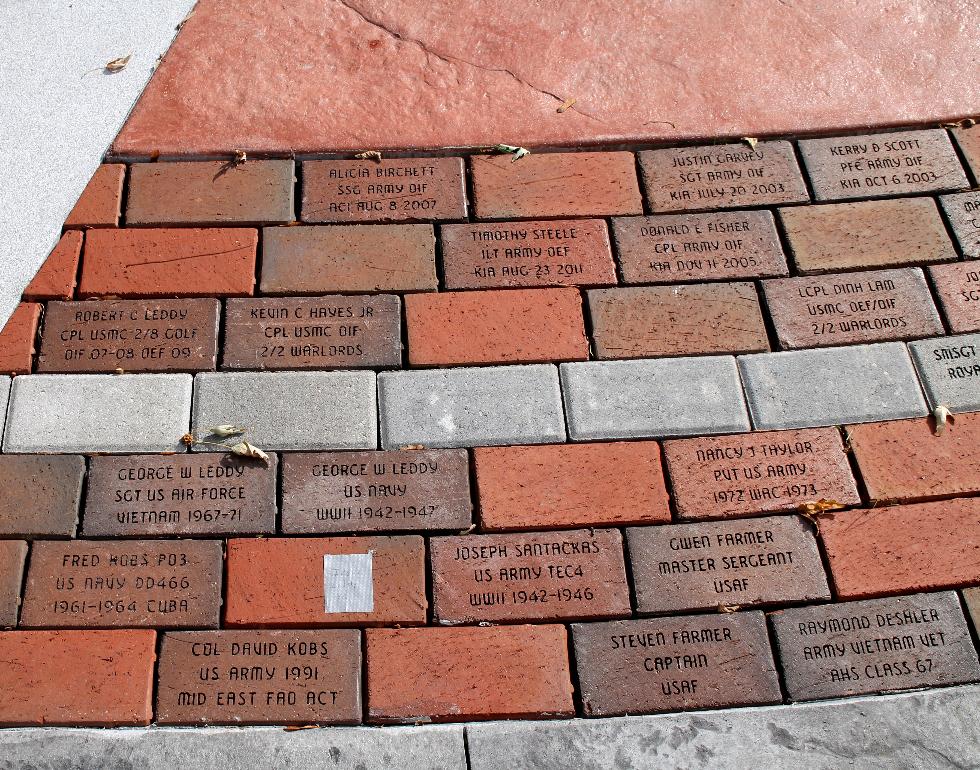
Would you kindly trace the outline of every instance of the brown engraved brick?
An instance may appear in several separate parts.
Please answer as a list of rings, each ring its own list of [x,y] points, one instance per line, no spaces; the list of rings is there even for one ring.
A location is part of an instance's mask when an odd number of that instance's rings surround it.
[[[440,228],[446,287],[452,289],[513,287],[580,286],[612,285],[617,281],[605,220],[586,219],[579,220],[531,221],[445,225]]]
[[[271,454],[267,464],[226,454],[210,454],[179,455],[94,456],[91,460],[87,490],[83,531],[86,536],[179,536],[274,533],[276,524],[276,477],[277,455]]]
[[[189,372],[213,370],[216,364],[218,326],[220,303],[213,298],[179,300],[124,300],[48,303],[37,372],[105,373],[122,369],[129,372]]]
[[[98,167],[65,221],[65,228],[82,227],[116,227],[119,221],[126,165],[121,164],[103,164]]]
[[[956,333],[980,331],[980,260],[929,266],[928,270],[934,286],[938,300],[951,332]]]
[[[375,532],[413,530],[466,530],[472,524],[472,504],[470,499],[468,457],[465,449],[312,453],[288,453],[283,455],[282,504],[282,532],[290,534],[310,533]]]
[[[591,716],[604,716],[776,703],[781,701],[781,694],[767,634],[765,618],[761,612],[741,612],[727,615],[699,615],[572,625],[572,631],[584,714]]]
[[[124,627],[217,627],[221,602],[222,550],[220,541],[135,541],[35,541],[32,546],[20,623],[22,627],[76,627],[93,628]]]
[[[972,171],[975,180],[980,182],[980,126],[975,125],[971,127],[955,128],[951,132]]]
[[[28,301],[38,301],[52,299],[70,300],[73,295],[84,236],[81,231],[69,231],[64,233],[58,243],[50,253],[28,286],[24,289],[23,298]]]
[[[831,598],[812,528],[800,516],[774,516],[765,518],[627,529],[627,537],[639,612],[657,614],[710,609],[726,606],[748,606],[760,604],[781,604]]]
[[[794,702],[962,683],[980,679],[980,666],[956,592],[946,592],[786,609],[771,615],[789,698]]]
[[[463,158],[444,157],[440,158],[395,158],[378,161],[364,160],[321,160],[307,161],[302,164],[302,201],[301,220],[308,222],[382,222],[455,220],[466,219],[467,212],[463,162]]]
[[[787,350],[890,340],[908,340],[944,334],[944,330],[921,268],[906,268],[855,273],[767,280],[763,282],[764,296],[782,348]]]
[[[664,443],[664,452],[675,495],[678,518],[685,520],[730,518],[762,513],[794,511],[803,503],[826,499],[847,506],[861,502],[837,428],[758,432],[725,436],[670,440]]]
[[[597,289],[587,291],[597,358],[601,359],[634,358],[680,355],[767,352],[769,344],[756,289],[752,283],[721,283]]]
[[[360,672],[361,668],[360,631],[353,629],[332,630],[229,630],[172,632],[164,634],[160,653],[156,709],[157,723],[179,725],[208,724],[358,724],[361,720]]]
[[[870,198],[966,188],[968,184],[946,130],[941,129],[927,129],[867,135],[805,139],[799,141],[800,150],[817,200],[840,200],[854,198]]]
[[[19,540],[0,540],[0,628],[16,626],[25,559],[27,554],[27,542]]]
[[[639,152],[642,175],[651,209],[655,212],[663,212],[767,205],[806,201],[809,197],[790,141],[763,141],[752,147],[741,144],[668,148]]]
[[[964,257],[971,258],[980,258],[980,191],[972,191],[963,193],[943,196],[939,198],[940,204],[949,221]]]
[[[40,536],[57,537],[73,537],[77,523],[83,478],[85,474],[85,459],[79,456],[21,455],[3,454],[0,459],[0,535],[30,539]]]
[[[622,539],[618,529],[602,530],[572,530],[554,533],[518,533],[437,537],[430,540],[435,621],[445,625],[477,622],[606,618],[629,616],[631,609],[623,557]]]

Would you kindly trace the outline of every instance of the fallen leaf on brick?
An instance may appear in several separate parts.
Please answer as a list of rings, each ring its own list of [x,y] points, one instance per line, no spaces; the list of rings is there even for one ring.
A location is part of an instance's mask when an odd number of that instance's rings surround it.
[[[798,506],[798,510],[803,514],[818,515],[825,512],[843,509],[846,506],[836,501],[822,498],[816,501],[807,501],[802,503]]]
[[[371,160],[380,163],[382,160],[382,155],[381,151],[371,150],[355,154],[354,159]]]
[[[406,450],[414,450],[425,449],[425,446],[422,444],[408,444],[410,445],[405,445],[400,448]]]
[[[527,155],[530,154],[530,150],[522,147],[504,144],[496,144],[491,149],[492,152],[500,154],[513,154],[512,163]]]
[[[285,727],[283,731],[290,732],[304,730],[315,729],[319,729],[320,725],[314,725],[310,725],[290,726]]]
[[[974,126],[977,121],[972,118],[968,118],[954,122],[939,124],[943,128],[968,128]]]
[[[247,160],[247,153],[242,150],[235,150],[235,163],[245,163]]]
[[[224,438],[225,437],[234,436],[244,434],[247,430],[247,428],[229,424],[224,424],[211,427],[208,430],[209,435],[212,435]]]
[[[578,99],[572,98],[566,100],[562,105],[557,108],[557,112],[560,114],[563,113],[573,106]]]
[[[731,605],[725,605],[723,604],[718,606],[718,612],[726,614],[734,613],[741,609],[742,605],[735,604]]]
[[[937,405],[933,411],[934,427],[934,431],[935,435],[939,436],[943,435],[948,421],[954,422],[953,416],[948,407],[944,405]]]
[[[185,433],[181,438],[181,442],[187,446],[192,446],[195,442],[195,438],[193,433]]]
[[[109,61],[104,67],[105,72],[114,73],[121,71],[126,68],[133,54],[130,54],[125,56],[116,58]]]
[[[230,447],[230,451],[235,455],[258,459],[268,464],[269,460],[269,456],[262,450],[246,441],[242,441]]]
[[[744,137],[740,140],[750,147],[750,148],[754,149],[758,143],[759,139],[752,137]]]

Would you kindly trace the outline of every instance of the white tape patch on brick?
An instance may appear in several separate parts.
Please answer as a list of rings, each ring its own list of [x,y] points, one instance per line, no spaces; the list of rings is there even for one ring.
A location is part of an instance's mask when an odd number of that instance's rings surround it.
[[[341,613],[374,612],[373,573],[373,550],[362,554],[323,555],[324,613]]]

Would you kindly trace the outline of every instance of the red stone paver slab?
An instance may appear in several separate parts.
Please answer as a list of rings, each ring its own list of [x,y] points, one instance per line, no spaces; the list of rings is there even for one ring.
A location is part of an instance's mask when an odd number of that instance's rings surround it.
[[[836,592],[839,598],[860,598],[968,585],[980,583],[980,498],[975,497],[836,513],[819,518],[819,531],[825,547]]]
[[[466,530],[472,525],[472,504],[470,495],[468,454],[465,449],[313,453],[288,453],[283,455],[282,496],[282,531],[287,534],[424,530]]]
[[[955,139],[973,174],[974,180],[980,181],[980,126],[973,125],[972,127],[952,129],[952,134]]]
[[[948,134],[944,129],[927,129],[864,135],[803,139],[799,141],[800,151],[817,200],[839,200],[855,198],[871,198],[937,191],[964,189],[969,186]]]
[[[489,531],[670,522],[670,511],[658,443],[649,441],[502,447],[479,447],[473,450],[479,495],[480,521],[483,530]]]
[[[576,288],[520,289],[500,291],[446,292],[405,295],[405,306],[409,363],[414,366],[437,366],[500,363],[529,363],[554,361],[585,360],[589,357],[588,341],[585,335],[581,296]]]
[[[572,152],[528,155],[516,161],[509,155],[471,157],[471,168],[476,214],[479,219],[496,219],[641,214],[643,210],[633,154],[628,152]]]
[[[467,209],[463,158],[404,158],[372,160],[323,160],[307,161],[302,164],[302,186],[301,219],[306,222],[380,222],[457,220],[466,219]]]
[[[15,309],[13,313],[0,332],[0,373],[9,374],[26,374],[31,372],[33,356],[38,325],[41,315],[42,306],[37,303],[22,302]]]
[[[0,628],[16,626],[19,606],[24,566],[28,550],[27,542],[20,540],[0,540]]]
[[[96,171],[65,221],[65,228],[94,227],[116,227],[119,223],[126,166],[122,164],[102,164]]]
[[[425,590],[425,551],[423,539],[417,536],[385,537],[230,539],[227,545],[227,592],[225,626],[295,627],[299,626],[416,625],[425,623],[427,606]],[[356,559],[328,560],[324,556],[359,555]]]
[[[873,503],[894,501],[913,502],[980,493],[980,460],[975,449],[980,445],[980,414],[960,414],[947,424],[942,434],[936,436],[931,419],[915,419],[853,425],[847,427],[848,442],[860,469],[869,497]]]
[[[765,619],[761,612],[745,612],[727,615],[701,615],[574,625],[572,629],[583,709],[586,716],[604,716],[777,703],[781,701],[781,693],[767,634]]]
[[[939,197],[940,204],[950,223],[957,241],[964,256],[968,258],[980,258],[980,190]]]
[[[805,503],[828,499],[844,506],[858,505],[861,501],[837,428],[814,429],[758,432],[725,436],[670,440],[664,443],[664,452],[675,497],[678,517],[682,520],[728,518],[764,513],[793,511]]]
[[[413,723],[419,721],[460,721],[491,718],[542,718],[574,715],[566,629],[559,625],[517,626],[495,627],[388,629],[366,629],[368,721],[374,723]]]
[[[637,609],[639,613],[658,614],[769,604],[783,604],[831,598],[812,527],[802,518],[797,516],[778,516],[756,519],[627,529],[631,567],[637,598]]]
[[[37,365],[37,372],[114,372],[120,369],[130,372],[189,372],[213,370],[216,364],[220,302],[214,298],[178,300],[126,300],[47,303],[41,349]]]
[[[954,684],[980,679],[980,666],[955,592],[944,592],[788,609],[771,615],[789,698],[799,701]]]
[[[112,295],[122,297],[172,296],[192,297],[252,295],[255,283],[255,266],[258,235],[256,230],[244,228],[155,228],[149,229],[92,230],[87,232],[84,256],[78,293],[83,298]]]
[[[551,286],[579,286],[611,285],[617,282],[607,227],[604,220],[587,219],[460,224],[440,226],[442,256],[446,287],[452,289]]]
[[[156,708],[158,724],[185,725],[204,724],[358,724],[361,720],[361,661],[360,632],[355,629],[331,630],[237,630],[173,632],[164,634],[160,656]]]
[[[35,541],[32,546],[20,622],[21,627],[73,627],[96,628],[121,627],[217,627],[221,603],[222,549],[220,541],[90,541]]]
[[[927,268],[934,287],[939,303],[951,332],[956,333],[980,331],[980,260],[939,265],[934,265]]]
[[[919,268],[900,269],[769,280],[763,282],[763,292],[781,347],[788,350],[890,340],[916,339],[944,334],[944,330],[923,273]]]
[[[421,291],[436,290],[438,286],[435,267],[435,238],[432,224],[411,224],[407,225],[375,225],[267,228],[263,230],[263,258],[260,284],[262,292],[271,294],[390,291]]]
[[[556,533],[514,533],[432,538],[429,543],[433,591],[433,614],[435,622],[447,625],[483,622],[546,621],[628,617],[631,611],[629,589],[626,578],[621,533],[613,529],[573,530]]]
[[[789,242],[795,264],[800,273],[805,274],[954,261],[957,257],[933,198],[905,198],[830,204],[778,209]]]
[[[103,726],[148,725],[152,719],[152,696],[156,633],[149,630],[76,631],[59,630],[55,631],[14,631],[0,633],[0,688],[5,694],[0,700],[0,726]]]
[[[738,212],[714,212],[614,218],[611,223],[625,283],[669,283],[771,277],[787,275],[788,271],[772,213],[768,211],[742,211]]]
[[[58,243],[48,256],[35,276],[24,290],[23,299],[30,301],[38,301],[52,299],[68,300],[73,297],[84,235],[81,231],[69,231],[64,233]]]
[[[722,283],[600,289],[588,290],[588,301],[597,358],[603,359],[644,358],[661,356],[764,352],[769,350],[769,343],[756,289],[752,283]]]
[[[269,223],[283,223],[293,221],[294,162],[290,160],[250,160],[246,162],[218,161],[139,163],[131,166],[126,209],[126,221],[129,226],[213,224],[242,225]]]
[[[40,536],[57,537],[72,537],[75,533],[83,481],[86,470],[85,458],[77,456],[6,455],[0,455],[0,525],[0,536],[20,537],[30,539]]]

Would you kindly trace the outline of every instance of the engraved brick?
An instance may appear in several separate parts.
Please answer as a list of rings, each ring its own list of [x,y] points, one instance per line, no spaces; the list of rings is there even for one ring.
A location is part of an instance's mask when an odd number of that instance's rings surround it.
[[[794,262],[800,273],[805,274],[884,267],[896,267],[957,260],[957,254],[947,234],[933,198],[903,198],[899,199],[842,203],[778,209],[789,242]]]
[[[870,509],[838,512],[820,518],[819,527],[837,594],[841,598],[860,598],[915,591],[931,590],[980,583],[980,498],[974,497]]]
[[[221,366],[227,369],[319,369],[390,367],[401,364],[401,318],[399,297],[391,295],[352,296],[335,295],[315,298],[256,298],[227,300],[225,312],[225,339]]]
[[[928,270],[941,308],[951,332],[956,333],[980,331],[980,260],[929,266]]]
[[[951,132],[972,171],[975,180],[980,180],[980,126],[973,125],[972,127],[956,128]]]
[[[670,522],[670,513],[659,448],[655,441],[548,445],[525,447],[481,447],[474,450],[481,527],[486,531]]]
[[[640,166],[651,210],[661,212],[768,205],[805,201],[809,198],[791,143],[781,140],[761,142],[752,147],[740,144],[666,148],[639,152]]]
[[[907,268],[843,274],[768,280],[763,282],[764,295],[782,349],[794,349],[879,341],[913,339],[943,333],[943,327],[921,268]]]
[[[585,335],[581,299],[578,290],[573,288],[521,289],[501,291],[446,292],[406,295],[405,303],[409,361],[413,365],[458,365],[500,363],[529,363],[588,359],[588,341]]]
[[[77,456],[0,455],[0,489],[4,490],[0,498],[0,535],[32,539],[39,536],[58,537],[72,537],[75,533],[83,480],[86,468],[84,457]]]
[[[170,725],[217,724],[358,724],[361,720],[360,670],[361,666],[360,631],[352,629],[329,630],[236,630],[171,632],[164,634],[160,656],[156,705],[157,723]]]
[[[972,191],[958,194],[946,195],[939,198],[940,204],[950,223],[957,241],[964,256],[968,258],[980,258],[980,191]]]
[[[766,629],[765,618],[761,612],[745,612],[727,615],[701,615],[572,625],[572,630],[579,681],[584,713],[589,716],[604,716],[777,703],[782,699]]]
[[[599,530],[572,530],[556,533],[518,533],[438,537],[430,539],[433,591],[433,614],[436,622],[447,625],[493,621],[543,621],[627,617],[631,612],[629,590],[626,580],[621,535],[617,529]]]
[[[471,166],[477,218],[486,219],[617,215],[642,213],[642,202],[636,174],[633,154],[628,152],[572,152],[568,153],[533,153],[516,162],[508,155],[471,157]]]
[[[250,224],[293,221],[294,161],[281,159],[263,160],[251,159],[244,163],[229,161],[209,161],[138,163],[131,166],[126,211],[127,225],[181,224]]]
[[[289,534],[423,530],[466,530],[472,525],[472,505],[470,496],[468,455],[464,449],[365,452],[345,452],[284,454],[283,459],[282,504],[282,531]]]
[[[760,513],[791,512],[803,504],[821,499],[836,501],[842,505],[859,505],[861,501],[838,430],[834,427],[812,429],[746,433],[727,436],[671,440],[664,443],[664,452],[675,498],[678,518],[685,520],[731,518]]]
[[[414,723],[420,721],[453,721],[492,718],[536,718],[574,715],[568,656],[566,629],[559,625],[515,626],[460,628],[368,629],[366,633],[368,721],[375,723]]]
[[[601,359],[653,357],[683,355],[760,352],[769,350],[769,343],[756,289],[752,283],[725,283],[598,289],[587,291],[597,358]]]
[[[21,627],[72,627],[95,628],[124,627],[217,627],[221,603],[222,553],[220,541],[135,541],[35,541],[32,546],[20,623]]]
[[[52,299],[68,300],[73,297],[84,235],[81,231],[69,231],[64,233],[58,243],[50,253],[35,276],[24,290],[23,299],[30,301],[38,301]]]
[[[116,227],[119,222],[122,201],[123,185],[126,169],[125,164],[103,164],[98,167],[65,221],[65,228],[84,227]]]
[[[16,626],[24,566],[27,554],[27,542],[20,540],[0,540],[0,628]]]
[[[963,683],[980,679],[980,665],[955,591],[787,609],[771,615],[789,698],[800,701]]]
[[[612,228],[625,283],[667,283],[771,277],[788,275],[788,271],[772,212],[762,211],[717,212],[614,218]]]
[[[220,304],[216,299],[126,300],[48,303],[37,370],[43,372],[105,373],[122,369],[126,371],[201,371],[215,368]]]
[[[42,306],[36,303],[20,303],[0,331],[0,373],[9,374],[26,374],[32,371],[32,358],[35,348],[35,339]]]
[[[15,631],[0,633],[0,681],[5,696],[0,699],[0,727],[25,726],[99,726],[148,725],[152,719],[152,695],[156,632],[146,630],[76,631]]]
[[[196,455],[142,455],[115,457],[96,456],[91,459],[87,489],[83,530],[85,536],[185,536],[274,533],[276,526],[276,479],[277,457],[271,453],[268,464],[231,455],[200,454]]]
[[[909,343],[909,349],[924,390],[933,409],[940,405],[946,406],[953,412],[980,411],[980,339],[980,333],[921,340]]]
[[[227,602],[225,622],[229,626],[260,626],[269,627],[378,625],[416,625],[425,623],[427,606],[425,587],[425,550],[422,538],[417,536],[387,537],[234,539],[227,541]],[[359,555],[359,560],[325,560],[324,556]],[[350,574],[340,574],[346,566]]]
[[[941,129],[928,129],[867,135],[805,139],[799,141],[799,147],[817,200],[840,200],[852,198],[870,198],[965,188],[968,184],[946,130]]]
[[[758,519],[636,528],[626,530],[639,613],[658,614],[736,606],[741,607],[765,604],[783,604],[831,598],[812,527],[800,516],[776,516]]]
[[[302,199],[301,220],[308,222],[382,222],[456,220],[466,219],[467,212],[463,163],[463,158],[445,157],[441,158],[387,158],[380,161],[362,160],[321,160],[307,161],[302,164]]]

